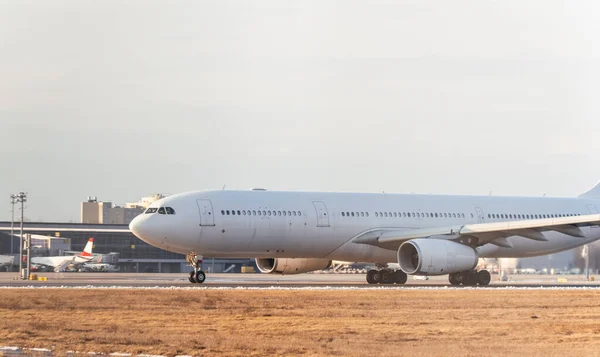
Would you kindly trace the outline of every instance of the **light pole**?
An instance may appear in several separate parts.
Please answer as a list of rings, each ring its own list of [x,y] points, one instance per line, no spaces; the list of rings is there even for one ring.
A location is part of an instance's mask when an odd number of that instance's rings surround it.
[[[12,256],[14,253],[14,242],[13,244],[14,238],[14,207],[17,201],[17,198],[15,194],[11,194],[10,196],[12,208],[11,212],[12,216],[11,221],[11,235],[10,240],[11,238],[10,246],[10,250]]]
[[[21,210],[20,233],[20,246],[19,269],[19,273],[21,277],[24,280],[29,278],[25,277],[23,273],[23,235],[24,213],[24,204],[27,200],[27,193],[23,192],[20,192],[14,196],[16,196],[16,202],[20,202],[21,204]]]

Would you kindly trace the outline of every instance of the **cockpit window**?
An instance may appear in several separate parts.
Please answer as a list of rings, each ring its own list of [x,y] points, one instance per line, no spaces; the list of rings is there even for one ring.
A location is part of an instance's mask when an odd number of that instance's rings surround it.
[[[158,210],[158,213],[161,214],[165,214],[165,209],[164,207],[160,207]]]
[[[165,210],[167,214],[175,214],[175,213],[174,209],[170,207],[166,207]]]
[[[151,214],[157,212],[157,208],[153,207],[149,208],[145,211],[145,214]]]

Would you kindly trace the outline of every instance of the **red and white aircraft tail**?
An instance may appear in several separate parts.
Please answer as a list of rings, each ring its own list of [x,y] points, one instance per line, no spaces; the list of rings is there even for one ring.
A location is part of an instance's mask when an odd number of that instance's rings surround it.
[[[89,238],[89,239],[85,247],[84,248],[83,252],[79,254],[79,257],[84,257],[91,258],[92,256],[92,252],[93,248],[94,238]]]

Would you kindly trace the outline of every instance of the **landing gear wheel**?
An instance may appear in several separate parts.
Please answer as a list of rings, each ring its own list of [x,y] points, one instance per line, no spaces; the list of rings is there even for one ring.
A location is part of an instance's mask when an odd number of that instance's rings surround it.
[[[478,282],[478,277],[476,272],[472,271],[466,271],[468,272],[463,272],[462,281],[463,285],[468,286],[476,286]]]
[[[452,273],[454,274],[449,274],[449,281],[451,285],[456,286],[460,285],[461,282],[459,276],[460,273]]]
[[[367,273],[366,279],[369,285],[370,284],[377,284],[378,282],[378,271],[376,270],[369,270]]]
[[[490,281],[491,281],[491,277],[490,273],[486,270],[482,270],[476,273],[477,279],[477,281],[480,286],[485,286],[489,285]]]
[[[386,269],[383,269],[378,272],[378,279],[379,283],[384,284],[388,284],[393,283],[392,278],[391,280],[392,275],[390,271]]]
[[[192,283],[196,283],[195,277],[196,273],[195,271],[191,271],[189,274],[189,281]]]
[[[398,284],[404,284],[406,283],[408,278],[406,273],[400,270],[398,270],[393,274],[395,277],[395,283]]]
[[[195,279],[196,283],[203,283],[205,281],[206,277],[204,272],[200,270],[195,273]]]

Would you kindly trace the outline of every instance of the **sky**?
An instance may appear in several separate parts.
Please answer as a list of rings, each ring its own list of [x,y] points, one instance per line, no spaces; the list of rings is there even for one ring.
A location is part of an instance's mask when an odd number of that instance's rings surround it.
[[[18,1],[0,0],[0,220],[11,220],[9,194],[20,191],[29,192],[25,215],[33,221],[79,221],[80,202],[91,196],[116,203],[134,202],[151,194],[210,189],[248,189],[417,193],[576,196],[600,181],[600,47],[597,40],[600,34],[600,3],[556,1],[296,1]]]

